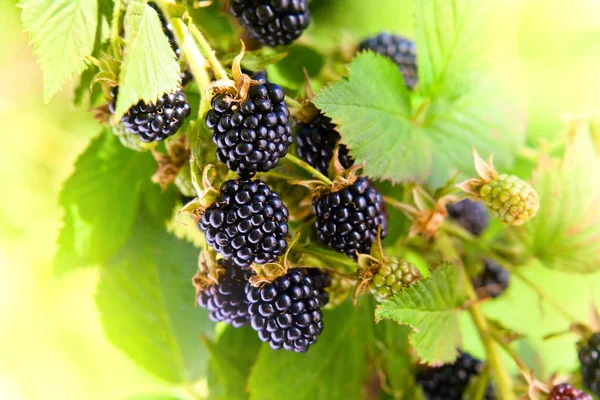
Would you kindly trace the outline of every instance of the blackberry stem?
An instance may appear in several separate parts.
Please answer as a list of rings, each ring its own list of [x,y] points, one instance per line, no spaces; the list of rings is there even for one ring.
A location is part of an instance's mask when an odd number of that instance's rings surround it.
[[[304,161],[295,156],[290,153],[288,153],[285,158],[303,169],[308,172],[328,186],[332,185],[334,183],[330,179],[314,168]]]
[[[178,43],[184,54],[194,77],[201,91],[202,98],[205,98],[204,93],[210,84],[210,79],[206,70],[207,62],[193,42],[193,38],[190,36],[185,24],[180,18],[170,18],[168,15],[167,17],[174,29],[174,33],[176,34]]]
[[[295,108],[300,109],[302,108],[302,104],[298,101],[295,99],[290,97],[286,97],[285,102],[289,104],[291,106]]]
[[[351,268],[352,272],[357,272],[359,265],[351,259],[341,254],[339,254],[320,249],[319,247],[315,247],[309,248],[304,247],[298,249],[299,252],[314,256],[319,258],[324,259],[344,265],[347,267]],[[345,272],[348,272],[347,268]]]
[[[119,41],[121,40],[120,36],[120,32],[121,24],[120,24],[122,13],[122,0],[115,0],[113,10],[112,22],[111,39],[111,43],[115,57],[120,58],[120,50]]]
[[[198,43],[209,63],[217,80],[229,80],[229,76],[223,67],[220,63],[214,51],[211,47],[209,43],[204,36],[192,21],[191,17],[188,16],[187,18],[189,22],[188,26],[192,35]]]

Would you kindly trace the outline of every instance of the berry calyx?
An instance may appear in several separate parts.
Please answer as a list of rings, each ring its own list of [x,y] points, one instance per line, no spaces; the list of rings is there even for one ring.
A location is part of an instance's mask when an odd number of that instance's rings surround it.
[[[253,263],[262,264],[273,262],[286,251],[287,245],[286,236],[288,232],[288,211],[278,195],[269,188],[263,181],[255,180],[239,179],[226,181],[221,185],[219,193],[212,205],[208,206],[200,218],[199,227],[205,234],[206,242],[224,257],[233,260],[238,266],[246,267]]]
[[[246,292],[251,320],[251,325],[263,342],[268,342],[271,348],[299,352],[306,352],[310,346],[316,342],[323,329],[322,314],[320,306],[319,293],[315,286],[314,280],[302,269],[293,269],[271,282],[259,287],[249,286]]]
[[[411,90],[415,88],[418,82],[418,76],[416,54],[416,47],[414,42],[402,36],[385,33],[381,33],[374,37],[368,38],[361,42],[359,46],[359,51],[370,50],[379,54],[386,56],[398,65],[399,69],[403,76],[406,86]]]
[[[300,36],[308,26],[310,21],[310,17],[307,0],[231,0],[229,9],[232,15],[238,18],[242,26],[244,27],[251,37],[266,45],[271,46],[286,45],[291,43]]]
[[[600,332],[596,332],[583,342],[579,350],[578,355],[581,367],[581,372],[585,388],[591,391],[596,396],[600,397]]]
[[[592,396],[580,390],[579,390],[568,384],[561,384],[554,386],[547,400],[592,400]]]
[[[468,232],[475,236],[479,236],[486,230],[489,225],[489,218],[488,213],[484,204],[478,201],[473,201],[469,199],[464,199],[458,202],[449,204],[446,207],[448,212],[448,216],[454,221]]]
[[[414,264],[407,261],[400,261],[395,258],[390,258],[381,264],[377,271],[372,278],[370,282],[370,292],[375,297],[378,302],[382,302],[400,292],[405,288],[411,285],[421,278],[421,274]]]

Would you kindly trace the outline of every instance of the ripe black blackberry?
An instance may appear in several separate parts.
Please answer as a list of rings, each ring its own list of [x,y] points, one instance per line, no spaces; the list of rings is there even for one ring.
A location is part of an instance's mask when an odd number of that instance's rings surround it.
[[[246,267],[253,263],[262,264],[273,262],[280,256],[284,254],[287,247],[286,237],[288,230],[288,211],[276,193],[260,180],[226,180],[221,186],[219,195],[215,202],[204,212],[199,222],[199,227],[205,234],[205,241],[224,257],[233,260],[238,266]]]
[[[422,388],[428,400],[461,400],[463,393],[467,386],[471,378],[477,375],[481,372],[482,362],[465,353],[461,352],[457,360],[452,364],[448,364],[433,368],[427,368],[420,371],[417,377],[417,381]],[[485,399],[490,400],[496,399],[492,387],[488,386]]]
[[[156,3],[152,2],[148,2],[149,6],[156,10],[157,13],[160,20],[163,32],[167,38],[178,60],[181,56],[181,50],[178,45],[174,34],[172,25],[168,22],[160,9]]]
[[[323,329],[322,314],[320,306],[319,295],[312,278],[302,269],[292,269],[285,275],[278,278],[273,282],[259,287],[248,287],[247,294],[252,328],[257,331],[260,339],[264,342],[268,342],[271,348],[299,352],[306,352],[311,345],[315,343]]]
[[[548,400],[593,400],[591,395],[579,390],[568,384],[559,384],[554,387],[551,392],[549,396]]]
[[[193,76],[191,72],[188,68],[185,68],[180,74],[181,82],[181,86],[184,87],[190,82],[193,80]]]
[[[329,302],[330,297],[328,292],[326,289],[330,287],[332,283],[332,278],[330,274],[326,271],[322,269],[316,268],[308,268],[306,272],[308,276],[309,276],[313,279],[314,285],[317,290],[319,295],[318,295],[321,307],[326,306]]]
[[[595,332],[581,347],[578,354],[581,367],[581,371],[585,388],[591,391],[596,396],[600,397],[600,332]]]
[[[359,51],[370,50],[390,58],[393,62],[397,64],[404,78],[406,86],[410,89],[414,89],[418,82],[418,75],[416,55],[416,47],[414,42],[401,36],[385,33],[381,33],[374,37],[368,38],[361,42],[359,46]]]
[[[191,109],[185,95],[179,87],[175,92],[164,94],[155,102],[147,103],[141,101],[131,107],[121,119],[121,122],[129,132],[138,136],[144,142],[160,141],[175,134],[183,124],[185,119],[190,115]],[[111,114],[115,112],[116,104],[118,93],[118,87],[113,87],[110,91],[112,98],[109,108]]]
[[[488,259],[484,263],[484,268],[482,273],[472,279],[473,285],[480,297],[490,297],[494,298],[498,297],[508,288],[510,280],[510,275],[508,271],[503,268],[496,262]]]
[[[197,299],[198,305],[208,310],[210,319],[215,322],[224,322],[232,325],[235,327],[240,327],[249,323],[250,319],[248,311],[248,303],[246,299],[246,289],[249,284],[248,280],[253,274],[252,269],[248,268],[239,268],[233,261],[221,258],[218,262],[224,273],[219,276],[218,283],[212,285],[200,291]]]
[[[291,43],[301,35],[304,30],[308,27],[310,21],[310,17],[307,0],[230,0],[230,11],[233,16],[237,17],[250,36],[257,40],[261,43],[270,46],[286,45]]]
[[[486,208],[484,204],[480,202],[468,199],[464,199],[456,203],[449,204],[446,206],[449,217],[473,235],[479,236],[486,230],[489,225],[489,216]]]
[[[380,226],[382,239],[387,235],[387,219],[383,210],[384,205],[382,195],[369,185],[368,181],[361,176],[351,185],[339,191],[321,195],[313,200],[313,210],[316,216],[315,226],[320,240],[327,246],[352,258],[356,258],[356,252],[368,254],[374,241],[376,240],[378,230]]]
[[[330,163],[332,159],[335,147],[340,138],[339,133],[335,130],[336,126],[331,121],[331,119],[320,113],[309,123],[298,123],[296,138],[298,156],[300,157],[322,173],[327,175]],[[353,165],[354,161],[349,154],[347,147],[343,144],[339,146],[338,157],[341,165],[346,169]]]
[[[288,148],[293,142],[292,130],[289,124],[289,110],[284,101],[284,92],[279,86],[268,82],[264,76],[258,74],[253,77],[261,83],[251,86],[247,99],[240,104],[236,102],[227,94],[216,95],[212,100],[212,108],[206,115],[206,125],[213,130],[213,141],[218,146],[217,157],[221,162],[226,163],[229,169],[236,172],[241,176],[248,178],[254,176],[256,172],[267,172],[276,166],[281,158],[287,154]]]

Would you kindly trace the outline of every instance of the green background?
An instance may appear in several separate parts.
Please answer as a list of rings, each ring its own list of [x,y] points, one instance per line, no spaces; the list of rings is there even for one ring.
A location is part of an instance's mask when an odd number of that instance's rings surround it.
[[[4,139],[0,148],[1,193],[0,208],[0,399],[124,399],[140,393],[157,392],[169,389],[167,385],[148,374],[106,340],[94,302],[94,296],[98,273],[96,269],[81,269],[58,280],[53,278],[51,268],[61,215],[56,202],[61,183],[71,173],[73,161],[100,128],[87,110],[71,106],[70,90],[66,89],[49,105],[42,102],[41,75],[19,21],[19,11],[11,1],[0,2],[0,93],[0,115]],[[593,0],[527,0],[514,16],[519,22],[519,51],[529,108],[528,141],[534,145],[539,138],[552,138],[564,128],[560,116],[567,114],[592,114],[600,107],[600,3]],[[568,323],[547,307],[541,314],[539,301],[516,281],[503,298],[485,305],[488,314],[529,335],[528,344],[542,351],[546,372],[573,370],[576,365],[573,334],[542,343],[543,334],[566,329]],[[358,4],[369,3],[334,0],[313,0],[318,27],[331,37],[331,43],[344,36],[337,26],[365,36],[386,29],[410,36],[412,30],[412,1],[380,0],[377,6],[358,10]],[[583,320],[593,293],[600,304],[600,276],[572,276],[534,266],[526,274]],[[470,326],[465,319],[465,348],[481,354]],[[322,14],[319,9],[335,9]],[[360,17],[360,28],[354,29]]]

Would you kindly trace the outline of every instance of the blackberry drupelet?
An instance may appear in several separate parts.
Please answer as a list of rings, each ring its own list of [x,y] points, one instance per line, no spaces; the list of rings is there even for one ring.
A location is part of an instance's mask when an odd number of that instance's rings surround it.
[[[548,400],[593,400],[591,395],[579,390],[568,384],[559,384],[554,387],[551,392],[549,396]]]
[[[461,400],[463,393],[467,387],[470,379],[481,372],[482,362],[465,353],[461,352],[454,364],[448,364],[433,368],[427,368],[420,371],[417,377],[417,381],[422,388],[428,400]],[[485,400],[491,400],[495,399],[492,387],[489,386],[486,393]]]
[[[336,126],[331,121],[331,119],[320,113],[309,123],[298,123],[297,128],[296,140],[297,144],[297,154],[312,166],[325,175],[327,175],[330,163],[332,159],[335,147],[340,138],[339,133],[335,130]],[[349,154],[347,147],[343,144],[339,146],[338,157],[341,165],[346,169],[353,165],[354,161]]]
[[[508,288],[510,280],[510,275],[508,271],[503,268],[496,262],[488,259],[484,263],[484,268],[482,273],[472,279],[472,283],[478,294],[484,297],[490,297],[494,298],[498,297]]]
[[[211,285],[200,292],[197,299],[198,305],[208,310],[210,319],[215,322],[224,322],[232,325],[235,327],[240,327],[249,323],[250,319],[248,311],[248,303],[246,299],[246,289],[249,284],[248,280],[253,274],[252,269],[248,268],[241,268],[232,261],[225,259],[221,259],[217,262],[224,271],[222,275],[219,276],[218,283]]]
[[[286,45],[291,43],[300,36],[308,26],[310,21],[310,17],[307,0],[230,0],[230,11],[232,15],[239,19],[241,25],[245,28],[249,35],[263,44],[270,46]]]
[[[288,211],[276,193],[260,180],[227,180],[220,186],[220,193],[213,205],[206,209],[199,222],[199,227],[205,234],[205,241],[224,257],[233,260],[239,267],[246,267],[253,263],[262,264],[273,262],[280,256],[284,254],[287,247],[286,237],[288,230]]]
[[[142,101],[131,107],[121,119],[122,123],[128,131],[137,136],[144,142],[160,141],[175,134],[183,124],[185,119],[190,115],[191,109],[184,94],[180,88],[173,92],[168,94],[164,94],[155,102],[146,103]],[[113,98],[109,106],[110,113],[115,113],[116,104],[118,93],[118,87],[112,87],[110,93]]]
[[[156,10],[157,13],[160,20],[163,32],[167,38],[178,60],[181,56],[181,50],[178,45],[174,35],[173,28],[169,22],[168,22],[160,9],[156,3],[152,2],[148,2],[149,6]]]
[[[252,328],[257,331],[260,339],[264,342],[268,342],[271,348],[299,352],[306,352],[311,345],[315,343],[323,329],[322,314],[320,306],[319,295],[312,278],[302,269],[292,269],[285,275],[278,278],[273,282],[259,287],[248,287],[247,294]]]
[[[218,160],[226,164],[230,170],[237,172],[240,176],[248,178],[254,176],[256,172],[267,172],[276,166],[281,158],[287,154],[288,148],[293,142],[292,130],[289,124],[290,113],[284,101],[284,92],[278,85],[270,83],[261,75],[256,74],[254,78],[258,77],[260,84],[251,86],[247,99],[240,104],[236,102],[227,94],[216,95],[212,100],[212,109],[207,113],[206,122],[207,126],[213,130],[213,141],[218,146],[217,153]]]
[[[458,224],[473,235],[479,236],[486,230],[489,225],[489,216],[485,205],[480,202],[467,199],[465,199],[458,202],[446,205],[449,216]]]
[[[316,216],[315,226],[320,240],[327,246],[352,258],[356,258],[356,253],[368,254],[377,236],[378,228],[381,227],[381,238],[385,237],[387,233],[387,219],[383,210],[383,198],[380,193],[370,186],[366,178],[360,177],[351,185],[339,191],[319,196],[313,200],[313,210]]]
[[[326,306],[329,302],[330,296],[326,289],[330,287],[332,283],[332,278],[330,274],[326,271],[319,268],[308,268],[306,272],[308,276],[309,276],[313,279],[315,288],[317,289],[319,296],[320,306],[322,307]]]
[[[581,367],[581,372],[585,388],[591,391],[596,396],[600,397],[600,332],[596,332],[586,341],[580,349],[578,354]]]
[[[416,47],[414,42],[401,36],[386,33],[382,33],[377,36],[365,39],[359,46],[359,51],[370,50],[390,58],[393,62],[397,64],[404,78],[406,86],[410,89],[414,89],[418,82],[418,75],[416,55]]]

